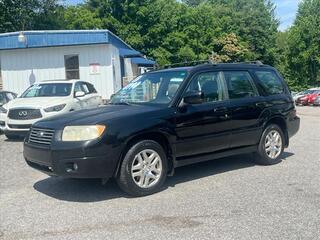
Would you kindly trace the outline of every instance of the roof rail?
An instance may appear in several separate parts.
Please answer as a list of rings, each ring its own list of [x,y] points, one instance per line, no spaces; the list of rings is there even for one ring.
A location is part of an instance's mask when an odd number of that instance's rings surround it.
[[[247,64],[251,64],[260,65],[258,66],[264,65],[262,61],[258,60],[254,60],[256,61],[250,61],[240,62],[238,63]]]
[[[179,67],[194,66],[202,64],[216,64],[213,61],[209,60],[201,60],[197,61],[183,62],[171,64],[165,65],[162,67],[165,69],[175,67]]]

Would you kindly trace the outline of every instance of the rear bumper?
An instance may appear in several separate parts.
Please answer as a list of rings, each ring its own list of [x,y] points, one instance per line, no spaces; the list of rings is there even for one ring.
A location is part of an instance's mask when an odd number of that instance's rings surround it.
[[[309,103],[309,101],[308,100],[304,100],[298,99],[296,102],[297,105],[301,104],[302,105],[308,105]]]
[[[287,121],[288,137],[290,138],[296,134],[299,130],[300,126],[300,118],[297,116],[293,117],[295,118],[290,119]]]
[[[71,146],[62,145],[53,147],[44,147],[31,144],[25,140],[23,153],[27,164],[31,167],[51,176],[60,176],[70,178],[112,178],[118,159],[114,152],[102,154],[101,150],[90,151],[90,150],[76,144],[71,147]],[[96,152],[96,154],[92,154],[92,152]],[[90,146],[94,148],[96,146]]]

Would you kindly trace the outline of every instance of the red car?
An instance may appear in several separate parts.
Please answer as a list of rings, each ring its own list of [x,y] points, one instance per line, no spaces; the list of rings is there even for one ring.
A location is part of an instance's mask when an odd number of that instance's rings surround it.
[[[318,96],[320,96],[320,90],[316,90],[311,93],[306,95],[305,95],[301,97],[296,100],[296,104],[298,105],[300,104],[305,106],[308,105],[313,105]]]

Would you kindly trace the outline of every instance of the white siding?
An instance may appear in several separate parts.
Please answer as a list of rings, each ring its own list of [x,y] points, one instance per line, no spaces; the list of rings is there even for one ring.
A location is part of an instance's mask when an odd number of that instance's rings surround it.
[[[111,45],[111,50],[112,54],[111,59],[113,65],[112,68],[113,66],[112,72],[113,70],[113,88],[114,92],[116,92],[121,89],[121,72],[120,61],[119,50],[115,47]]]
[[[0,52],[2,72],[3,84],[4,89],[11,90],[20,94],[33,82],[37,81],[61,79],[65,79],[64,55],[75,54],[79,54],[80,75],[80,79],[86,81],[93,83],[99,93],[104,99],[108,99],[113,92],[119,89],[119,84],[121,84],[120,75],[120,66],[118,49],[110,45],[88,45],[84,46],[73,46],[31,49],[6,50]],[[100,64],[100,74],[90,75],[90,66],[88,66],[93,63],[97,63]],[[112,70],[112,63],[114,63],[115,69],[115,74]],[[114,56],[114,61],[111,60]]]

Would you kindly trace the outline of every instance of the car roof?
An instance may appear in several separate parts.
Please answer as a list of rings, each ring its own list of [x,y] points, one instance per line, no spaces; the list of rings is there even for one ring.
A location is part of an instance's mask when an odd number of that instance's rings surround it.
[[[174,67],[169,67],[162,69],[152,71],[152,73],[161,72],[180,71],[188,71],[188,72],[201,70],[206,69],[214,68],[223,69],[248,69],[267,68],[272,68],[273,70],[273,67],[265,64],[259,63],[208,63],[206,64],[202,64],[194,66]]]
[[[72,79],[68,80],[64,79],[58,79],[56,80],[46,80],[33,83],[36,84],[46,84],[50,83],[48,84],[55,83],[73,83],[78,82],[83,80],[76,79]]]

